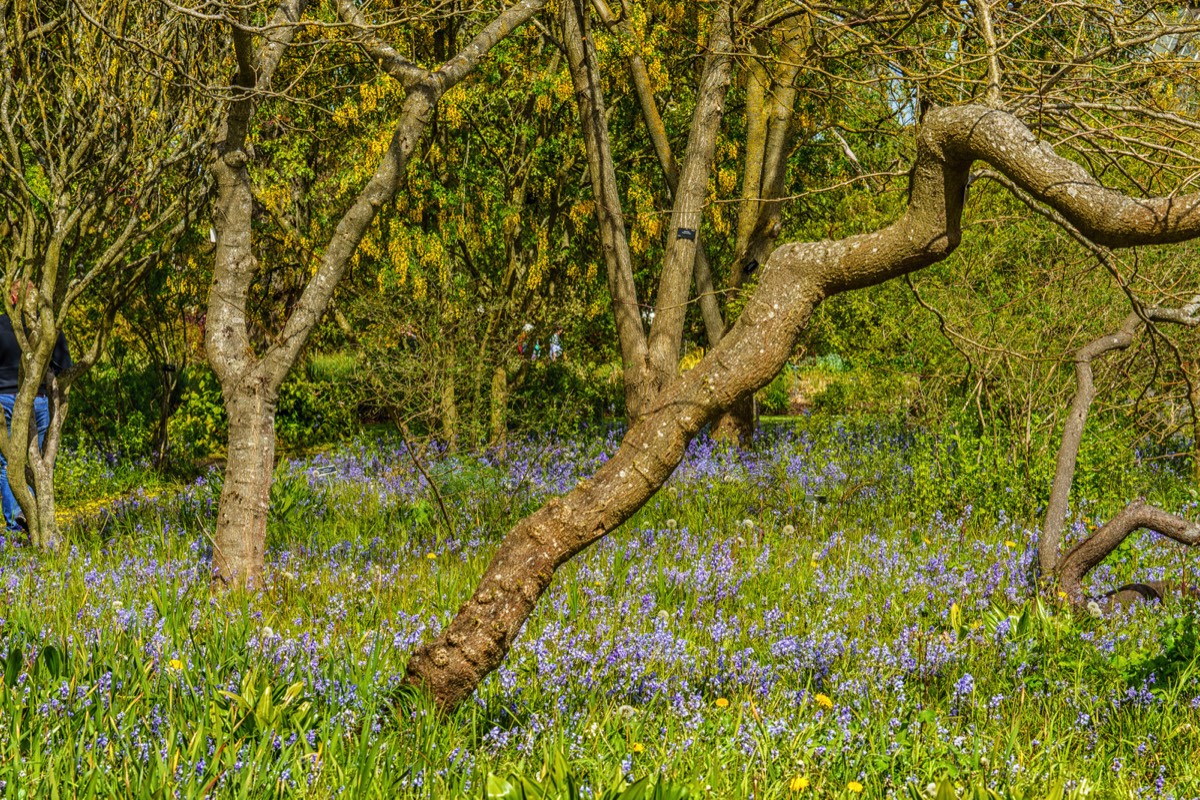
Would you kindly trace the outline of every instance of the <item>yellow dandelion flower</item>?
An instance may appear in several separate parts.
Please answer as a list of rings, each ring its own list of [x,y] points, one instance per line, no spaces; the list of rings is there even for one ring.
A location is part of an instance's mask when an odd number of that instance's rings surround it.
[[[432,560],[436,559],[436,554],[432,552],[428,552],[426,556],[427,559]]]
[[[183,662],[178,659],[171,659],[168,663],[169,668],[173,670],[179,671],[183,669]]]
[[[847,788],[851,793],[859,794],[863,792],[864,786],[860,782],[856,781],[851,781],[847,784]]]
[[[716,699],[715,704],[717,708],[723,708],[728,707],[729,703],[728,699],[723,697]]]
[[[645,745],[639,742],[635,742],[631,745],[630,750],[634,753],[641,753],[645,751]]]
[[[1004,543],[1005,546],[1010,549],[1014,549],[1017,547],[1017,543],[1012,540],[1006,540]]]
[[[806,790],[810,785],[810,779],[804,775],[798,775],[793,777],[789,784],[790,792],[797,793]]]
[[[815,695],[814,699],[818,706],[825,709],[832,709],[834,704],[832,700],[829,696],[822,693],[819,693]]]

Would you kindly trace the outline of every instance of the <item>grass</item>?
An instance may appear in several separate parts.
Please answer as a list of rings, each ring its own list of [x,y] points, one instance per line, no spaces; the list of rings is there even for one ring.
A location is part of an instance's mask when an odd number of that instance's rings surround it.
[[[466,706],[443,718],[400,684],[408,652],[447,622],[473,586],[511,522],[590,472],[616,445],[612,437],[522,443],[501,454],[432,457],[430,463],[453,520],[448,529],[403,450],[387,440],[361,441],[282,467],[273,494],[268,584],[257,594],[210,595],[206,560],[220,476],[213,472],[182,490],[117,501],[101,527],[77,527],[70,551],[46,558],[10,545],[0,551],[0,656],[9,656],[0,699],[0,790],[5,796],[268,797],[514,797],[519,782],[568,773],[584,798],[638,777],[663,775],[698,798],[933,797],[942,781],[1016,797],[1200,797],[1200,689],[1195,607],[1180,600],[1096,619],[1075,617],[1030,589],[1039,487],[996,446],[955,432],[921,433],[885,424],[848,424],[814,417],[771,432],[752,453],[697,443],[669,485],[627,525],[562,569],[505,663]],[[1076,502],[1073,540],[1137,493],[1195,516],[1194,489],[1160,462],[1119,465],[1082,483],[1110,490]],[[1130,579],[1194,569],[1194,555],[1147,539],[1144,546],[1123,548],[1093,576],[1096,592]],[[109,490],[97,476],[90,497],[115,495],[120,475]]]

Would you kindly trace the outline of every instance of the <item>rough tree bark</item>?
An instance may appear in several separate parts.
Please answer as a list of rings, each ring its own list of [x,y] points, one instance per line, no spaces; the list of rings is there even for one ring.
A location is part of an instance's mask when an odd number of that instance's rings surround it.
[[[1097,394],[1092,365],[1095,359],[1108,352],[1128,348],[1145,322],[1164,322],[1193,327],[1200,325],[1200,297],[1182,309],[1147,308],[1129,314],[1117,331],[1092,341],[1077,351],[1074,358],[1077,387],[1065,425],[1056,462],[1056,470],[1038,547],[1039,571],[1048,584],[1057,584],[1074,607],[1083,607],[1090,599],[1083,592],[1082,581],[1086,574],[1136,530],[1147,529],[1189,545],[1200,544],[1200,528],[1195,524],[1138,500],[1128,506],[1105,525],[1077,545],[1065,555],[1061,555],[1061,540],[1080,447],[1090,408]],[[1109,599],[1121,603],[1132,599],[1162,597],[1169,587],[1164,584],[1136,584],[1119,588]]]
[[[259,356],[253,350],[247,327],[247,298],[258,269],[252,241],[253,186],[249,171],[249,132],[257,98],[270,90],[272,78],[300,25],[306,0],[282,0],[272,21],[263,30],[264,43],[256,49],[250,28],[236,26],[231,33],[239,72],[215,148],[212,168],[218,187],[213,219],[217,237],[213,279],[209,294],[205,345],[209,360],[219,380],[230,421],[230,447],[214,542],[213,579],[225,585],[251,585],[260,581],[265,547],[267,509],[274,462],[274,418],[279,388],[326,309],[345,270],[381,206],[395,194],[437,104],[446,91],[470,74],[492,47],[533,16],[546,0],[522,0],[498,15],[458,53],[433,71],[417,66],[377,37],[353,0],[340,0],[338,10],[353,36],[380,68],[403,84],[407,92],[393,137],[375,172],[337,224],[315,271],[276,340]]]
[[[630,429],[617,452],[589,479],[519,522],[500,545],[473,595],[439,636],[415,649],[407,667],[407,681],[424,687],[442,708],[453,707],[471,695],[482,679],[500,664],[559,566],[623,523],[655,493],[679,463],[690,440],[722,410],[769,382],[784,364],[816,305],[824,298],[898,277],[946,258],[959,244],[961,215],[970,166],[977,160],[986,161],[1039,201],[1052,207],[1094,242],[1111,247],[1177,242],[1200,236],[1200,195],[1135,200],[1101,186],[1080,166],[1058,156],[1013,115],[982,106],[930,108],[919,132],[908,209],[897,221],[881,230],[836,241],[785,244],[775,249],[764,266],[759,284],[732,330],[695,367],[661,390],[649,412]]]

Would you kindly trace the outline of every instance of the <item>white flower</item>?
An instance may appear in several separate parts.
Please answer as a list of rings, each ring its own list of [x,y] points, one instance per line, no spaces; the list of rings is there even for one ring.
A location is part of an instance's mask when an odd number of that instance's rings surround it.
[[[735,541],[740,546],[745,544],[745,541],[743,537],[739,536],[738,536]]]
[[[636,709],[629,705],[622,705],[617,708],[616,713],[618,717],[628,720],[634,718],[638,713]]]
[[[1095,618],[1100,618],[1103,614],[1101,607],[1095,600],[1089,600],[1086,606],[1088,613]]]
[[[264,639],[268,639],[272,638],[275,634],[273,630],[270,626],[265,626],[262,631]]]
[[[747,528],[752,528],[756,526],[753,520],[747,518],[742,520],[742,525]]]
[[[669,518],[665,523],[667,528],[671,530],[675,530],[678,526],[677,520],[673,518]]]
[[[123,608],[123,603],[117,599],[112,602],[112,608],[114,612],[120,612]]]
[[[783,535],[788,536],[793,536],[795,532],[795,528],[792,524],[788,524],[783,527],[782,531]]]

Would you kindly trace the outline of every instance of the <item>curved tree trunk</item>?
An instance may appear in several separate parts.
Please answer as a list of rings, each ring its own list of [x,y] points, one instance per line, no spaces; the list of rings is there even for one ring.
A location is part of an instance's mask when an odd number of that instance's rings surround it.
[[[1146,308],[1130,314],[1116,332],[1099,338],[1082,347],[1075,355],[1077,390],[1065,425],[1056,463],[1056,471],[1038,548],[1039,570],[1046,584],[1056,582],[1073,607],[1083,608],[1089,601],[1082,588],[1083,578],[1130,535],[1145,528],[1188,545],[1200,545],[1200,526],[1138,500],[1126,507],[1108,523],[1078,544],[1064,556],[1060,555],[1062,534],[1080,446],[1090,407],[1097,394],[1091,362],[1105,353],[1128,348],[1145,321],[1173,323],[1193,327],[1200,324],[1200,301],[1199,297],[1193,304],[1180,309]],[[1169,588],[1166,584],[1134,584],[1117,590],[1107,599],[1122,603],[1132,600],[1161,598]]]
[[[501,544],[477,588],[447,628],[414,651],[407,669],[407,681],[425,687],[443,709],[459,704],[501,662],[559,566],[624,522],[655,493],[681,460],[689,440],[718,413],[770,381],[785,362],[816,305],[826,296],[887,281],[944,259],[959,244],[961,215],[971,163],[984,159],[1026,192],[1057,210],[1084,235],[1098,243],[1114,247],[1173,242],[1200,236],[1200,195],[1134,201],[1099,185],[1082,167],[1058,156],[1013,115],[978,106],[928,110],[919,134],[908,208],[898,221],[881,230],[836,241],[784,244],[767,261],[758,287],[732,330],[690,371],[676,379],[657,396],[650,411],[630,429],[617,452],[590,479],[518,523]]]
[[[1061,589],[1075,608],[1085,606],[1089,599],[1083,591],[1082,580],[1093,568],[1099,564],[1130,535],[1141,529],[1150,530],[1188,546],[1200,546],[1200,524],[1186,520],[1138,500],[1126,507],[1109,522],[1077,545],[1063,557],[1057,568],[1057,575]],[[1172,586],[1161,584],[1135,584],[1118,589],[1110,598],[1119,602],[1134,598],[1161,599]],[[1191,591],[1191,587],[1183,586],[1184,591]]]

